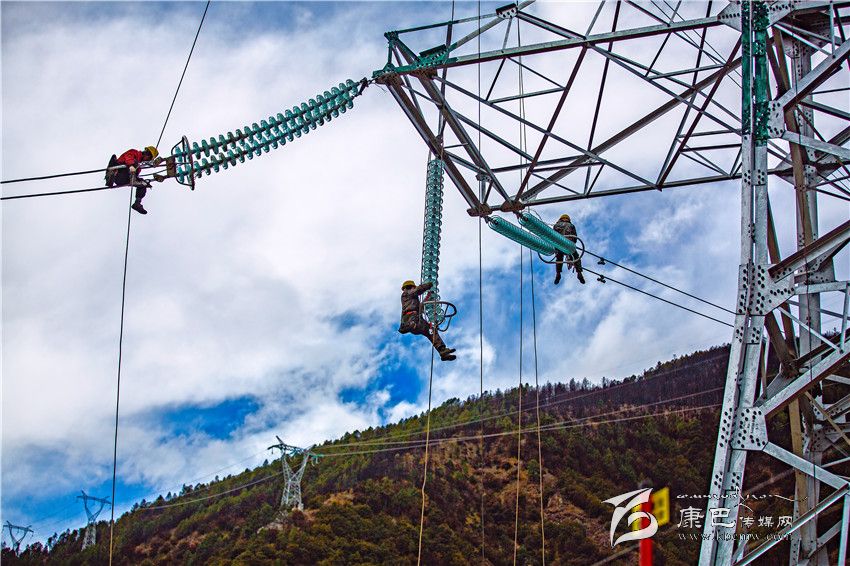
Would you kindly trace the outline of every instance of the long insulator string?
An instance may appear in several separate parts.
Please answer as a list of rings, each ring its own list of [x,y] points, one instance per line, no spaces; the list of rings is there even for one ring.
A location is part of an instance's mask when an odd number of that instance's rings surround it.
[[[443,194],[444,185],[443,178],[444,166],[442,158],[438,157],[428,161],[427,168],[423,234],[422,257],[420,283],[432,282],[427,303],[424,310],[428,320],[438,326],[444,321],[444,311],[440,303],[439,278],[440,245],[442,222]]]
[[[353,107],[354,98],[360,95],[368,82],[363,78],[359,83],[349,80],[327,91],[292,109],[244,127],[233,132],[203,140],[200,144],[194,142],[188,152],[182,148],[176,147],[173,154],[178,159],[190,156],[194,159],[191,172],[188,163],[177,168],[177,178],[181,183],[190,173],[198,178],[205,174],[210,174],[244,162],[246,158],[250,160],[286,144],[328,122]]]

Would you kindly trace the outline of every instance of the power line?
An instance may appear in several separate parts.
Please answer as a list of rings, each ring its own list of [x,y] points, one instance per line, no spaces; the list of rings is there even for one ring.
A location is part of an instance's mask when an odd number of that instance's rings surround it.
[[[544,408],[580,400],[597,395],[608,393],[613,390],[645,383],[664,376],[729,357],[725,354],[720,354],[685,367],[669,370],[638,381],[622,382],[607,388],[600,388],[577,395],[559,398],[574,392],[566,392],[552,398],[557,400],[550,400],[542,404]],[[382,439],[373,439],[357,442],[331,444],[326,447],[333,448],[352,446],[361,446],[373,444],[379,445],[411,443],[415,441],[400,441],[395,439],[404,438],[425,433],[424,430],[418,430],[388,435]],[[454,423],[430,429],[432,432],[441,431],[477,424],[506,417],[511,417],[517,414],[518,410],[507,412],[471,420]]]
[[[617,263],[609,259],[586,250],[585,253],[598,259],[602,262],[611,264],[624,270],[639,276],[677,292],[701,302],[734,315],[735,311],[719,305],[671,285],[665,283],[638,271]]]
[[[598,276],[602,282],[609,281],[613,282],[666,303],[692,313],[705,318],[733,328],[735,326],[729,323],[705,314],[685,306],[653,294],[610,277],[591,270],[583,266],[583,270]]]
[[[666,415],[696,411],[719,407],[719,403],[707,405],[656,412],[643,415],[638,415],[600,421],[577,422],[563,421],[542,426],[541,430],[547,432],[551,431],[619,423]],[[408,446],[358,451],[349,451],[334,453],[322,453],[317,455],[323,457],[350,456],[424,448],[424,443],[420,440],[418,444]],[[471,441],[480,439],[479,435],[439,438],[430,440],[431,445]],[[515,430],[484,434],[484,438],[497,438],[516,435]],[[690,397],[718,391],[724,388],[715,388],[684,397]],[[533,426],[522,430],[523,433],[535,432],[537,428]],[[672,402],[677,399],[668,399],[648,406]],[[636,410],[641,409],[636,407],[624,410]]]
[[[181,506],[193,503],[207,500],[222,496],[270,480],[283,474],[283,470],[261,478],[225,491],[207,496],[186,501],[179,502],[150,507],[141,507],[138,509],[147,511],[152,510],[156,510]]]
[[[31,194],[12,196],[0,197],[1,201],[10,200],[49,196],[89,192],[107,190],[114,188],[120,188],[123,186],[113,187],[101,186],[92,188],[63,191],[58,191],[52,192]],[[130,185],[122,185],[126,187]]]
[[[702,406],[676,409],[601,421],[573,423],[563,421],[559,423],[552,423],[540,428],[544,431],[594,426],[639,420],[676,414],[681,414],[715,408],[720,404],[711,404]],[[232,488],[225,491],[189,500],[149,507],[140,507],[139,510],[149,511],[177,507],[212,499],[238,491],[267,481],[283,474],[283,472],[277,472]],[[423,448],[426,444],[422,441],[419,445],[399,448],[364,451],[341,452],[333,454],[315,454],[321,457],[372,454],[381,452],[405,450]],[[442,444],[448,442],[455,442],[475,440],[479,439],[478,435],[463,437],[452,437],[441,439],[431,439],[431,444]],[[511,430],[497,433],[488,433],[484,438],[495,438],[507,435],[514,435],[517,431]],[[660,404],[715,391],[722,388],[710,390],[673,399],[668,399],[654,404]],[[538,427],[529,427],[522,432],[534,432]],[[624,410],[636,410],[640,408],[635,407]],[[597,415],[589,418],[594,418],[605,415]]]
[[[43,176],[23,178],[0,181],[0,184],[10,184],[15,183],[49,179],[97,173],[113,170],[123,169],[127,167],[126,165],[120,165],[107,168],[75,172],[56,174]]]
[[[208,0],[197,31],[190,50],[189,54],[176,90],[169,109],[156,145],[158,147],[162,138],[168,121],[184,78],[190,61],[199,35],[207,13],[211,0]]]

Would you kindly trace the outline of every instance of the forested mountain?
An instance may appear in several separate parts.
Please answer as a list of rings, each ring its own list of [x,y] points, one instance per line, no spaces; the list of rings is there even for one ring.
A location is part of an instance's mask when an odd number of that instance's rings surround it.
[[[537,431],[537,390],[525,386],[521,400],[516,389],[487,393],[480,399],[450,400],[431,412],[422,562],[431,565],[483,563],[498,565],[515,564],[540,564],[544,537],[546,564],[590,565],[625,550],[630,552],[607,564],[636,564],[635,542],[611,548],[609,537],[613,507],[603,500],[646,486],[671,488],[670,522],[654,536],[656,565],[693,564],[699,551],[698,528],[678,525],[685,507],[704,509],[713,454],[729,347],[719,347],[662,363],[640,375],[595,386],[584,380],[540,387],[540,444]],[[311,449],[322,457],[307,467],[302,483],[304,510],[277,514],[283,484],[279,460],[212,483],[186,486],[179,495],[142,503],[118,519],[115,528],[114,564],[416,564],[418,556],[426,415],[419,415],[391,425],[354,432]],[[7,549],[3,551],[3,564],[105,564],[108,560],[109,523],[98,524],[97,544],[81,552],[84,528],[51,538],[49,550],[38,542],[16,557]],[[745,487],[759,493],[793,497],[793,475],[775,475],[768,460],[752,456]],[[777,517],[792,514],[789,500],[768,497],[747,502],[754,536],[776,531]],[[787,542],[765,564],[787,563]],[[780,432],[788,427],[782,414],[770,423]],[[773,515],[773,526],[760,525],[757,516]],[[518,414],[524,430],[518,452]]]

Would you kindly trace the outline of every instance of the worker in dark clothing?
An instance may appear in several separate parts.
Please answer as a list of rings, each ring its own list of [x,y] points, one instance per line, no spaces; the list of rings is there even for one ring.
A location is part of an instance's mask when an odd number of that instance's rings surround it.
[[[142,205],[142,201],[150,185],[149,181],[136,177],[140,163],[155,160],[160,162],[158,150],[153,146],[148,146],[143,150],[129,149],[117,157],[113,155],[108,167],[125,166],[120,168],[106,171],[106,183],[107,187],[132,185],[136,188],[134,204],[130,207],[141,214],[148,214]]]
[[[562,214],[557,222],[553,225],[554,230],[565,237],[573,243],[577,242],[577,233],[575,227],[571,222],[569,214]],[[578,279],[581,284],[585,283],[579,254],[576,250],[575,252],[566,256],[567,264],[570,269],[575,269]],[[556,274],[554,284],[559,284],[565,257],[561,251],[556,250],[555,258],[556,262]]]
[[[401,321],[399,332],[403,334],[410,333],[427,337],[432,343],[434,347],[439,354],[442,361],[451,361],[456,359],[455,350],[447,347],[439,335],[436,327],[433,328],[433,337],[431,325],[422,317],[420,306],[420,296],[432,287],[432,283],[428,282],[418,286],[409,279],[402,284],[401,304],[402,308]]]

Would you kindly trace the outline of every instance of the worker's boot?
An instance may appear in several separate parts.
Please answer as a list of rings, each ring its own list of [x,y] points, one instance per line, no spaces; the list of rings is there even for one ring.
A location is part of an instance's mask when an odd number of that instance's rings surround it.
[[[444,347],[437,351],[440,353],[440,359],[443,361],[451,361],[456,360],[456,356],[453,353],[455,350]]]
[[[134,210],[140,213],[141,214],[147,214],[147,212],[142,205],[141,201],[138,200],[134,202],[134,204],[130,207]]]
[[[583,274],[581,270],[578,270],[577,273],[577,277],[579,281],[581,284],[585,284],[585,280],[583,276]]]
[[[561,277],[561,273],[560,271],[556,271],[556,275],[554,280],[554,284],[556,285],[560,283]]]

